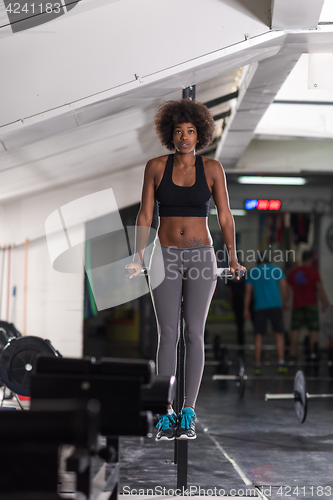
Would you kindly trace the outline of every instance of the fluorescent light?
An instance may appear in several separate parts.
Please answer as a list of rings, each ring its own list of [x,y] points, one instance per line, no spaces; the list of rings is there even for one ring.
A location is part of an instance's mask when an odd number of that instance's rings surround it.
[[[247,211],[243,209],[231,209],[231,212],[233,216],[245,216],[247,213]]]
[[[231,212],[233,216],[245,216],[247,213],[247,211],[243,209],[231,209]],[[209,212],[211,216],[212,215],[217,215],[217,209],[215,208],[211,208]]]
[[[287,177],[251,176],[240,176],[237,181],[242,184],[255,184],[255,185],[259,184],[288,185],[303,185],[306,183],[306,179],[301,177]]]

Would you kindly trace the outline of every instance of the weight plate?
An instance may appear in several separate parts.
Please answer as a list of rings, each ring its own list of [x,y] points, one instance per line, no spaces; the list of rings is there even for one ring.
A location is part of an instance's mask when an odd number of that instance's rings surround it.
[[[239,378],[236,384],[238,388],[238,391],[239,399],[242,399],[244,396],[246,387],[245,372],[244,363],[242,358],[240,356],[239,359],[239,369],[238,374]]]
[[[303,371],[299,370],[295,375],[294,384],[294,401],[295,411],[300,423],[304,423],[306,419],[307,411],[307,401],[306,382],[305,377]]]
[[[45,340],[39,337],[31,336],[26,337],[10,338],[0,357],[0,377],[3,383],[12,391],[17,394],[24,396],[29,396],[30,392],[30,378],[34,370],[35,365],[38,355],[55,356],[59,356],[59,354],[53,347],[49,340]]]

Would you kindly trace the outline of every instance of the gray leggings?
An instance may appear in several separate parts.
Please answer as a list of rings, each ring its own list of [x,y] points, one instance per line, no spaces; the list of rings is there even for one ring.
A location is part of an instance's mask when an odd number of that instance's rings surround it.
[[[179,335],[179,318],[182,293],[183,300],[185,343],[185,396],[184,405],[190,406],[194,408],[202,377],[204,365],[204,328],[211,300],[216,287],[217,273],[216,257],[212,246],[201,246],[192,248],[161,247],[164,262],[161,262],[160,253],[153,251],[150,264],[150,275],[149,284],[156,317],[158,330],[157,371],[159,375],[170,376],[175,375],[176,368],[177,346]],[[160,274],[162,265],[165,270],[165,277],[161,284],[154,288],[154,276]]]

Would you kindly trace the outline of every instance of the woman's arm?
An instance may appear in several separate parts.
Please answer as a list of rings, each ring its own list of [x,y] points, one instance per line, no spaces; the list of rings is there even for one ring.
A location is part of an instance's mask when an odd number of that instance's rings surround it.
[[[217,215],[223,238],[225,244],[227,249],[229,260],[229,266],[232,273],[238,268],[245,270],[245,268],[239,265],[236,253],[235,230],[234,220],[230,210],[228,193],[227,190],[225,174],[222,165],[215,160],[209,160],[212,162],[213,174],[213,178],[214,182],[212,188],[212,194],[217,210]]]
[[[144,251],[148,240],[150,228],[152,220],[155,201],[155,171],[156,171],[154,159],[153,160],[149,160],[145,168],[142,193],[141,203],[136,222],[135,252],[132,263],[127,265],[126,268],[135,270],[135,272],[129,276],[131,278],[137,276],[140,272],[142,267]]]

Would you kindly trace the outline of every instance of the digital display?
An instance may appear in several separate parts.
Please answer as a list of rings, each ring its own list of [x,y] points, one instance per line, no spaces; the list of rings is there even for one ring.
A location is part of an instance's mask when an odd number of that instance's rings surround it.
[[[281,207],[281,201],[279,200],[267,200],[262,199],[256,200],[258,199],[247,199],[245,202],[245,209],[247,210],[251,210],[255,209],[259,210],[278,211]]]

